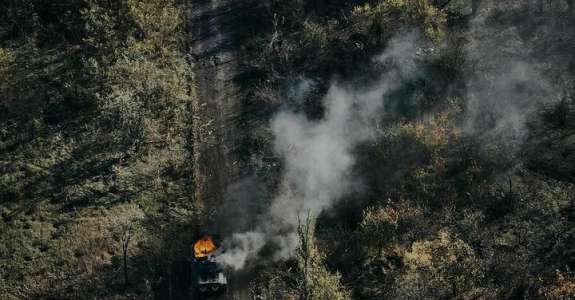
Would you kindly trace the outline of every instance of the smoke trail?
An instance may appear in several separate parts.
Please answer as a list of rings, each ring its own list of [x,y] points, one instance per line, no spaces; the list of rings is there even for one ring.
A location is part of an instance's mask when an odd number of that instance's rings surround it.
[[[465,69],[468,78],[466,110],[466,123],[463,127],[464,131],[478,139],[516,147],[523,141],[527,133],[526,123],[528,118],[539,104],[552,101],[553,88],[546,77],[542,75],[552,62],[549,57],[537,53],[537,49],[544,49],[539,43],[553,33],[553,25],[546,21],[534,26],[533,14],[521,6],[525,3],[498,2],[492,4],[494,13],[482,13],[472,21],[470,29],[466,34],[469,41],[465,50],[468,63]],[[514,19],[496,18],[495,15],[523,15],[523,17]]]
[[[416,59],[419,39],[417,34],[411,33],[391,40],[385,52],[373,60],[375,64],[379,64],[384,71],[380,78],[370,87],[360,89],[338,83],[332,84],[323,100],[325,115],[321,120],[310,120],[303,114],[290,111],[281,111],[272,120],[270,125],[274,136],[274,151],[283,161],[284,171],[279,195],[274,199],[266,215],[261,217],[256,231],[244,233],[236,233],[224,243],[224,248],[230,249],[220,256],[220,261],[236,269],[242,269],[249,259],[257,256],[264,246],[270,244],[276,248],[271,259],[279,259],[292,256],[297,245],[297,238],[295,228],[300,217],[304,217],[310,212],[317,214],[331,206],[336,201],[353,190],[356,180],[349,175],[354,162],[353,149],[360,144],[375,138],[375,128],[377,120],[383,112],[383,106],[386,94],[398,88],[405,80],[413,77],[416,73]]]
[[[418,74],[417,56],[422,44],[417,34],[411,33],[392,39],[384,52],[373,60],[383,70],[381,76],[371,84],[361,88],[336,82],[332,84],[323,100],[325,114],[321,120],[311,120],[303,114],[287,110],[280,111],[272,120],[270,126],[274,136],[274,151],[282,160],[284,168],[279,192],[264,215],[259,216],[255,230],[243,233],[236,233],[223,244],[230,250],[221,256],[221,261],[239,270],[253,257],[261,257],[267,245],[273,245],[271,259],[289,258],[298,244],[294,231],[298,218],[305,217],[310,211],[317,215],[356,188],[358,181],[349,174],[355,162],[353,151],[360,144],[374,139],[377,120],[385,113],[383,108],[387,95]],[[549,68],[549,58],[537,54],[534,49],[545,49],[546,39],[541,38],[554,33],[552,24],[545,22],[532,29],[529,17],[512,19],[495,17],[490,11],[485,10],[475,18],[465,36],[468,41],[465,47],[466,63],[461,67],[465,75],[465,116],[462,125],[463,131],[472,138],[483,142],[482,147],[492,144],[508,146],[510,155],[514,155],[527,133],[526,123],[529,116],[539,104],[551,101],[553,86],[542,74],[561,65],[556,62]],[[523,10],[514,3],[498,2],[493,4],[500,13],[520,15]],[[294,86],[287,96],[293,98],[303,97],[313,82],[303,81]],[[558,57],[553,60],[561,62],[565,57]]]

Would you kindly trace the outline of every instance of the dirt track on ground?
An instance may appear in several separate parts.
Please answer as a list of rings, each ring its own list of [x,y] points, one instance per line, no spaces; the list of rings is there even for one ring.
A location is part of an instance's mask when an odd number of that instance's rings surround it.
[[[235,35],[241,27],[241,23],[239,10],[246,7],[248,1],[218,0],[191,0],[192,6],[188,19],[190,54],[193,62],[196,97],[193,102],[193,112],[194,178],[196,185],[196,200],[207,208],[209,212],[214,212],[224,204],[228,187],[238,179],[240,170],[237,164],[236,150],[239,144],[238,131],[236,123],[241,98],[239,89],[233,79],[237,75],[239,43],[235,40]],[[216,299],[248,299],[246,289],[231,276],[229,280],[228,293]],[[210,219],[206,227],[211,227]]]
[[[238,171],[235,161],[234,150],[237,145],[235,118],[239,103],[238,89],[233,82],[237,67],[236,57],[238,46],[234,41],[233,34],[230,30],[238,6],[237,1],[221,0],[199,0],[193,2],[190,23],[191,54],[193,59],[195,77],[194,82],[197,96],[193,102],[194,117],[193,135],[194,143],[194,173],[196,185],[196,199],[207,207],[214,208],[222,204],[228,184],[237,179]]]

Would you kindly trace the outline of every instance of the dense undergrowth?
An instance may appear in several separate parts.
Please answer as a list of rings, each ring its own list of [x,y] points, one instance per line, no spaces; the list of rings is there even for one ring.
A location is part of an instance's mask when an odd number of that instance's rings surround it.
[[[342,1],[267,0],[254,5],[244,17],[250,32],[241,32],[240,74],[235,80],[244,93],[238,123],[243,129],[239,155],[269,200],[277,192],[282,166],[274,155],[268,121],[282,108],[303,112],[312,119],[323,118],[322,99],[334,79],[361,87],[371,82],[382,70],[372,59],[384,50],[392,37],[416,31],[423,41],[417,64],[423,72],[390,95],[378,126],[378,138],[355,149],[354,172],[365,187],[362,192],[342,199],[331,209],[299,228],[300,244],[297,259],[256,268],[253,291],[275,299],[429,299],[519,299],[523,298],[566,299],[575,295],[575,210],[574,161],[575,113],[573,92],[574,62],[571,51],[574,18],[571,1],[553,1],[538,7],[528,1],[463,1],[396,0]],[[204,207],[194,199],[191,99],[195,96],[192,71],[185,52],[185,21],[192,4],[157,0],[133,1],[25,1],[0,3],[0,299],[109,299],[150,298],[168,281],[176,287],[178,279],[169,278],[174,264],[186,257],[191,237],[202,228]],[[528,80],[501,83],[489,77],[487,106],[478,109],[469,82],[481,82],[498,63],[517,58],[536,66],[537,73],[548,79],[543,99],[520,111],[521,119],[508,128],[509,111],[490,107],[508,107],[508,98],[525,99],[532,96]],[[507,57],[496,58],[477,46],[499,45]],[[513,40],[503,34],[513,27]],[[470,11],[480,2],[482,11]]]
[[[244,82],[250,91],[246,104],[262,116],[259,122],[252,123],[252,133],[247,139],[248,153],[260,153],[260,162],[254,168],[273,195],[278,184],[266,176],[282,169],[274,161],[266,164],[274,137],[262,129],[276,110],[286,109],[303,112],[312,119],[322,119],[323,97],[334,79],[361,87],[378,78],[379,66],[372,61],[394,36],[420,32],[426,41],[420,49],[418,65],[422,74],[388,97],[377,140],[357,148],[354,172],[362,181],[364,192],[341,200],[333,209],[320,215],[317,222],[316,236],[329,270],[340,273],[343,285],[358,299],[538,298],[566,299],[574,295],[573,254],[573,149],[572,68],[573,58],[559,47],[574,20],[568,3],[555,2],[540,6],[517,0],[501,4],[483,0],[481,11],[470,11],[479,4],[468,1],[365,1],[336,4],[318,1],[270,2],[268,19],[273,25],[269,31],[249,39],[245,58],[246,72],[251,80]],[[483,101],[486,108],[478,110],[470,85],[494,74],[487,72],[507,60],[531,63],[542,76],[557,80],[537,102],[522,110],[521,126],[509,120],[515,116],[500,107],[516,105],[509,98],[519,97],[526,103],[537,91],[525,91],[530,79],[490,79]],[[270,294],[305,294],[305,280],[285,280],[278,286],[277,278],[290,278],[302,270],[287,264],[262,272],[263,283],[256,286]],[[481,43],[494,48],[491,54],[481,48]],[[327,286],[318,284],[316,289],[324,291]],[[334,283],[334,296],[341,287]],[[515,29],[519,34],[502,34]],[[322,297],[304,296],[315,300]]]
[[[169,272],[172,262],[186,257],[191,237],[198,229],[200,206],[194,200],[189,132],[191,125],[189,102],[194,96],[192,75],[183,51],[185,10],[174,1],[71,1],[67,2],[11,1],[1,4],[1,89],[0,196],[1,200],[0,293],[2,299],[59,299],[137,297],[150,298]]]

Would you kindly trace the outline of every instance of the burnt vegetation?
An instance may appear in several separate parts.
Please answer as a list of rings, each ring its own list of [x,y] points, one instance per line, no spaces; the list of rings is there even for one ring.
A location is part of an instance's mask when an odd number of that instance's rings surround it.
[[[310,212],[314,219],[301,220],[296,232],[299,245],[292,258],[276,261],[267,258],[275,245],[268,245],[239,282],[252,299],[530,299],[569,299],[575,296],[575,3],[570,0],[533,1],[457,0],[261,0],[237,13],[241,27],[232,34],[237,47],[235,86],[239,89],[235,122],[238,146],[230,151],[256,191],[258,201],[245,210],[263,212],[281,188],[282,161],[274,151],[270,120],[281,110],[299,111],[311,120],[322,120],[325,110],[324,97],[334,80],[359,88],[371,84],[388,65],[374,62],[394,37],[416,32],[422,41],[416,60],[417,74],[385,96],[384,111],[376,122],[376,138],[353,149],[354,163],[351,172],[360,187],[324,211]],[[194,64],[200,64],[189,50],[194,39],[190,22],[196,0],[81,0],[67,1],[9,0],[0,2],[0,299],[189,299],[189,269],[185,268],[195,236],[212,228],[214,216],[227,209],[196,200],[194,126],[199,126],[192,103],[201,88],[194,83]]]

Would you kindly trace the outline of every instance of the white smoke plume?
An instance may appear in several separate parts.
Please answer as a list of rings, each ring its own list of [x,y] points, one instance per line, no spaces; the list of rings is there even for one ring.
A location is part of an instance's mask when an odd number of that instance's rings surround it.
[[[551,59],[536,52],[548,46],[539,45],[548,37],[554,33],[553,26],[549,21],[541,22],[536,26],[532,26],[534,15],[524,9],[525,3],[508,1],[490,3],[491,11],[484,11],[473,20],[466,36],[469,41],[465,49],[465,54],[468,61],[465,72],[468,76],[466,111],[466,123],[463,130],[477,138],[497,142],[520,144],[527,133],[526,125],[529,117],[539,104],[552,102],[553,87],[544,73],[550,74],[549,69],[558,68]],[[493,14],[508,15],[523,13],[523,17],[512,21],[496,19]],[[531,38],[525,33],[530,30]]]
[[[237,269],[242,269],[251,258],[258,257],[267,245],[274,244],[272,259],[278,259],[292,256],[297,245],[297,237],[294,230],[299,219],[304,219],[310,213],[317,215],[357,188],[359,182],[350,175],[355,162],[354,150],[357,146],[376,138],[377,121],[385,114],[384,107],[387,94],[399,88],[404,83],[419,75],[418,55],[433,50],[424,48],[417,34],[411,33],[392,39],[383,53],[372,62],[382,67],[381,77],[369,84],[350,85],[334,82],[323,99],[325,111],[323,118],[316,120],[309,119],[304,114],[286,110],[279,112],[269,124],[275,138],[274,151],[283,161],[283,175],[279,192],[264,215],[260,217],[253,231],[234,234],[224,245],[230,249],[221,256],[221,261]],[[546,21],[532,28],[530,18],[508,19],[493,18],[494,14],[516,15],[525,13],[521,5],[505,1],[500,1],[489,4],[493,11],[485,9],[473,20],[465,34],[465,64],[461,66],[465,77],[465,117],[461,129],[471,138],[491,144],[510,146],[509,151],[513,156],[528,132],[526,125],[529,117],[538,105],[551,101],[553,86],[546,78],[553,69],[559,70],[564,57],[550,59],[537,51],[548,48],[545,37],[554,34],[554,24]],[[314,82],[304,79],[288,91],[287,97],[296,103],[313,87]]]
[[[386,94],[398,88],[405,80],[413,77],[416,72],[416,59],[418,51],[419,37],[416,33],[409,33],[391,40],[385,52],[375,59],[372,63],[381,65],[384,74],[370,86],[360,89],[334,82],[323,99],[326,114],[319,120],[310,120],[303,114],[290,111],[281,111],[272,120],[270,126],[275,138],[274,145],[275,153],[283,160],[284,170],[280,193],[272,202],[267,215],[263,216],[255,231],[235,234],[223,244],[228,250],[219,256],[220,261],[236,269],[242,269],[248,260],[257,256],[265,244],[272,243],[277,249],[271,259],[280,259],[292,256],[297,246],[297,238],[295,231],[298,220],[306,217],[308,213],[317,214],[326,209],[354,189],[357,180],[350,176],[351,167],[355,164],[353,152],[355,147],[374,138],[377,120],[381,117]]]
[[[218,260],[225,265],[233,267],[236,270],[242,269],[246,264],[249,255],[252,255],[261,249],[265,243],[265,238],[263,234],[259,232],[248,232],[244,233],[236,233],[232,235],[232,237],[225,240],[222,248],[227,250],[224,254],[218,256]]]

